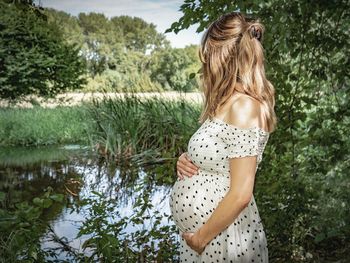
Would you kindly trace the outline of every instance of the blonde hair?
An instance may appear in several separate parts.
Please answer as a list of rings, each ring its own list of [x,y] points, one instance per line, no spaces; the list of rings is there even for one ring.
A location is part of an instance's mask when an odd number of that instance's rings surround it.
[[[209,117],[214,117],[218,108],[226,103],[236,89],[238,92],[237,83],[243,88],[239,91],[256,99],[263,104],[268,131],[275,130],[276,122],[276,117],[274,109],[275,103],[275,93],[273,85],[266,79],[264,67],[264,51],[261,43],[261,39],[265,30],[264,26],[257,20],[245,16],[238,12],[232,12],[220,16],[216,21],[212,22],[204,34],[201,41],[201,46],[198,53],[202,63],[200,79],[204,97],[204,108],[200,117],[200,122],[204,122]]]

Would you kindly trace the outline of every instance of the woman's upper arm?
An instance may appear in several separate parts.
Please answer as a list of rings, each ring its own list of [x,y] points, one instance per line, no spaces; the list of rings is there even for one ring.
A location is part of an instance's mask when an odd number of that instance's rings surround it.
[[[228,149],[228,154],[231,180],[230,187],[230,193],[236,198],[240,199],[243,203],[247,204],[250,200],[253,192],[258,154],[259,131],[256,128],[260,126],[260,106],[258,102],[246,96],[243,96],[236,101],[227,115],[228,117],[226,121],[234,127],[231,134],[227,135],[225,139]]]
[[[232,158],[229,160],[230,172],[230,188],[229,193],[236,199],[240,200],[244,205],[248,204],[251,199],[253,192],[255,178],[257,158],[256,156],[248,156],[241,158]]]

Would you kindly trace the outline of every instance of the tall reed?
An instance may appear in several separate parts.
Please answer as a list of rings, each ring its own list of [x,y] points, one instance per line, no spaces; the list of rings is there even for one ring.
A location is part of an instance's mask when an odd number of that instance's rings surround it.
[[[148,155],[158,158],[161,157],[170,158],[176,156],[181,152],[186,151],[188,141],[190,137],[199,125],[197,121],[200,113],[200,105],[198,104],[186,101],[183,97],[175,100],[156,97],[143,98],[132,93],[129,96],[112,98],[105,96],[103,100],[94,100],[89,110],[98,130],[92,135],[91,141],[95,143],[101,153],[103,153],[115,159],[126,159],[141,153],[143,158]]]

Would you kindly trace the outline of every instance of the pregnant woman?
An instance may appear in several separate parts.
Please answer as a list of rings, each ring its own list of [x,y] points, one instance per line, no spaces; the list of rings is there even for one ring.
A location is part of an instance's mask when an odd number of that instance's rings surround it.
[[[201,78],[205,101],[200,120],[201,125],[189,140],[187,152],[181,155],[177,164],[178,178],[172,189],[169,202],[172,215],[181,235],[180,262],[268,262],[268,251],[266,237],[253,193],[256,172],[262,159],[262,155],[270,134],[276,125],[274,86],[265,78],[263,48],[261,44],[264,27],[259,21],[249,18],[238,12],[225,14],[210,25],[203,37],[199,53],[202,64],[202,73]]]

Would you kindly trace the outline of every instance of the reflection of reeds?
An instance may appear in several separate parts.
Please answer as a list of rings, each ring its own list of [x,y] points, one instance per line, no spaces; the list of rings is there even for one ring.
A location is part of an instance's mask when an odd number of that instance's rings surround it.
[[[110,157],[116,161],[133,159],[138,158],[144,162],[145,157],[150,157],[150,162],[157,162],[161,158],[171,158],[186,150],[187,144],[190,137],[199,126],[198,119],[200,111],[200,104],[191,103],[181,97],[175,100],[161,98],[157,97],[145,98],[139,97],[131,93],[131,95],[122,97],[111,98],[106,96],[101,100],[93,100],[92,105],[88,109],[97,128],[96,134],[91,135],[90,139],[100,154]]]
[[[80,194],[78,194],[83,183],[77,180],[73,180],[71,177],[64,185],[65,188],[67,192],[71,195],[75,197],[76,197]],[[74,190],[71,189],[74,188]],[[70,187],[67,186],[69,185]]]

